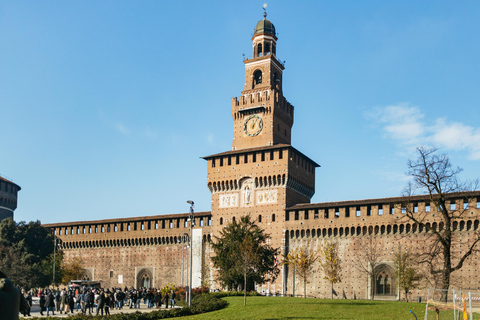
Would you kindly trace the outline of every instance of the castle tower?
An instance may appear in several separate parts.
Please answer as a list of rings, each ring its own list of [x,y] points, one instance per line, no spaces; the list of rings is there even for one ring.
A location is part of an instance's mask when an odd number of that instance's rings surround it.
[[[245,59],[245,82],[241,97],[232,99],[232,115],[234,122],[234,136],[232,146],[232,150],[242,149],[263,146],[269,146],[281,143],[286,144],[291,144],[291,130],[293,123],[294,108],[282,95],[282,80],[284,65],[276,56],[276,43],[277,39],[274,25],[266,18],[266,12],[264,18],[257,23],[252,40],[253,55],[251,59]]]
[[[291,132],[294,116],[294,108],[283,96],[282,84],[284,65],[276,56],[277,39],[274,26],[265,16],[257,23],[252,39],[253,55],[251,59],[244,60],[245,68],[245,78],[244,89],[239,97],[232,98],[233,137],[232,150],[205,157],[208,162],[207,184],[212,196],[211,210],[213,234],[217,234],[226,225],[243,216],[248,215],[271,236],[271,246],[279,248],[285,246],[285,209],[291,206],[303,203],[309,203],[315,189],[315,169],[319,165],[291,146]],[[271,292],[281,292],[283,284],[281,278],[269,288]]]
[[[18,185],[0,176],[0,221],[4,219],[9,218],[14,219],[14,211],[17,207],[17,203],[18,191],[22,190]]]

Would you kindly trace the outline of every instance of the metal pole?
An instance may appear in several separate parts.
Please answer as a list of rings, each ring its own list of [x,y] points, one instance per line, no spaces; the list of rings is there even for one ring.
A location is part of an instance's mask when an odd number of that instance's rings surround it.
[[[56,235],[54,232],[54,251],[53,268],[53,290],[55,287],[55,272],[56,266],[55,268],[56,258]]]
[[[188,244],[186,247],[187,252],[186,253],[186,282],[188,285],[189,268],[188,250]],[[188,302],[189,296],[189,291],[186,291],[186,302]]]
[[[184,287],[184,253],[185,249],[184,240],[185,240],[183,235],[182,240],[182,276],[181,274],[182,280],[181,278],[182,287]]]
[[[192,235],[194,223],[194,202],[190,200],[186,202],[190,204],[190,269],[189,290],[189,300],[188,304],[190,308],[191,307],[191,303],[192,297],[191,298],[192,288],[192,275],[193,269],[192,271],[193,259],[193,250]]]

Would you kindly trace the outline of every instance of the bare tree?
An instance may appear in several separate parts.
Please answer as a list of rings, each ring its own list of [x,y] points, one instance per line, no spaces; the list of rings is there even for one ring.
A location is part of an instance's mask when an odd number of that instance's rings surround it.
[[[440,275],[442,279],[441,284],[442,289],[448,290],[450,286],[451,273],[461,269],[465,261],[474,251],[480,239],[477,234],[467,247],[453,263],[452,247],[455,237],[453,225],[455,220],[459,220],[464,217],[464,213],[468,210],[469,190],[475,190],[478,185],[478,180],[470,183],[459,181],[459,175],[462,169],[453,166],[446,154],[437,154],[437,148],[417,148],[418,154],[418,159],[408,161],[408,173],[413,179],[404,190],[402,208],[405,212],[407,217],[419,227],[424,228],[432,236],[428,250],[421,255],[421,261],[429,266],[430,272],[433,276]],[[426,194],[430,202],[436,209],[429,212],[417,210],[413,204],[415,200],[411,198],[418,192]],[[441,221],[440,228],[436,228],[427,223],[427,219],[434,217],[434,212]],[[463,198],[466,206],[455,204],[455,200]],[[444,302],[447,298],[447,290],[441,297]]]
[[[369,236],[365,238],[359,238],[357,241],[358,246],[359,246],[356,257],[352,261],[354,267],[362,273],[366,274],[371,283],[370,290],[370,295],[372,301],[375,295],[375,287],[374,285],[378,270],[378,266],[381,264],[381,260],[383,257],[383,242],[375,240],[373,236]]]
[[[293,251],[288,253],[284,258],[282,263],[286,265],[291,265],[298,273],[299,277],[303,280],[304,290],[304,298],[306,298],[306,284],[308,283],[308,279],[314,269],[314,263],[318,260],[319,256],[319,252],[315,250],[311,247],[310,241],[304,246],[298,247],[293,250]]]
[[[342,268],[341,261],[339,258],[338,242],[334,241],[329,241],[325,240],[323,246],[321,250],[321,254],[323,258],[320,263],[320,267],[325,274],[324,278],[330,282],[331,286],[331,298],[333,299],[334,288],[334,284],[341,282],[341,276]]]

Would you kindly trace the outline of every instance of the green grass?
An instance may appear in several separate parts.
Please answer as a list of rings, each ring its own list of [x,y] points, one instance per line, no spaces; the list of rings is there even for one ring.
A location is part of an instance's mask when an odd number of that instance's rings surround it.
[[[243,297],[226,297],[225,300],[229,302],[229,306],[224,309],[199,315],[180,318],[181,319],[193,319],[197,320],[204,319],[292,319],[296,320],[303,319],[353,319],[357,320],[372,319],[416,319],[410,312],[411,309],[417,316],[419,320],[423,320],[425,312],[425,303],[413,303],[390,301],[343,300],[315,299],[309,299],[285,297],[247,297],[247,305],[243,306]],[[440,314],[440,320],[453,320],[453,311],[442,311]],[[428,320],[437,318],[433,310],[429,312]],[[480,319],[479,315],[475,314],[474,319]]]

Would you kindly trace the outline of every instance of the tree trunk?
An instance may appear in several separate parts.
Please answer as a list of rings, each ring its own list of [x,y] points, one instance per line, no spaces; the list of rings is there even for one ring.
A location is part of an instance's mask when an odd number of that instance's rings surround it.
[[[246,296],[247,290],[247,275],[245,271],[244,276],[244,306],[246,306],[246,298],[247,294]]]
[[[304,277],[304,298],[306,298],[306,277]]]

